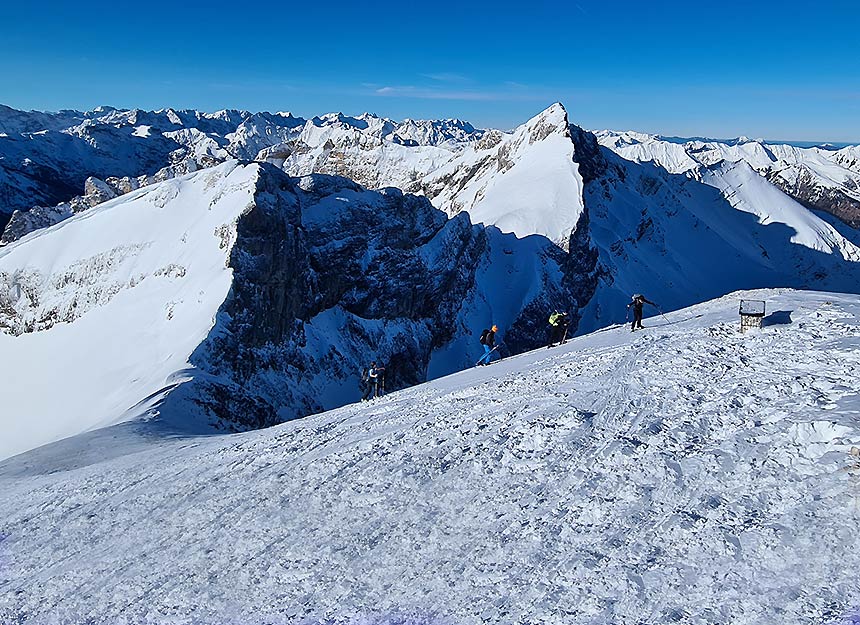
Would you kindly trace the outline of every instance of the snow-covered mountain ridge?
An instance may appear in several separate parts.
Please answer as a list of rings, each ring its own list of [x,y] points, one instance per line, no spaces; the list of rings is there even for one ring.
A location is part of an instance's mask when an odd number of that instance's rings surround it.
[[[831,223],[793,200],[744,163],[721,162],[693,175],[624,159],[598,143],[596,136],[570,123],[565,108],[557,103],[511,133],[491,132],[451,153],[444,169],[415,179],[423,198],[390,187],[373,192],[346,178],[315,173],[292,179],[282,171],[293,154],[242,165],[235,161],[146,186],[77,213],[54,227],[37,231],[0,251],[0,341],[14,357],[5,359],[0,377],[12,408],[3,415],[8,427],[1,454],[8,455],[101,425],[152,415],[194,429],[206,426],[233,429],[260,427],[334,407],[358,399],[358,371],[372,359],[384,360],[395,388],[415,384],[473,365],[481,349],[474,335],[495,322],[509,354],[536,347],[546,340],[546,320],[553,307],[571,311],[571,333],[593,330],[623,320],[631,292],[643,292],[668,311],[744,288],[783,286],[853,292],[860,288],[860,234],[834,219]],[[390,130],[381,118],[335,115],[301,127],[304,138],[330,157],[338,152],[350,172],[360,163],[382,178],[403,168],[399,150],[425,150],[360,134],[362,128],[381,135]],[[71,391],[31,398],[24,380],[44,378],[54,387]],[[383,154],[394,154],[395,171],[376,169]],[[91,350],[98,376],[80,361]]]
[[[472,366],[482,348],[472,335],[491,320],[505,329],[506,348],[517,352],[543,343],[544,335],[535,331],[548,307],[586,303],[578,278],[594,268],[570,264],[562,251],[544,238],[518,239],[495,228],[472,225],[465,214],[451,220],[424,199],[392,189],[371,192],[346,179],[321,175],[292,179],[271,165],[229,163],[133,191],[0,249],[0,345],[4,352],[0,372],[5,408],[1,416],[0,458],[94,428],[153,415],[179,429],[217,428],[231,430],[261,427],[358,400],[360,369],[375,359],[386,363],[389,390]],[[33,380],[53,391],[33,394]]]
[[[860,509],[860,459],[848,453],[860,444],[860,304],[857,296],[786,291],[740,293],[648,321],[642,334],[616,328],[574,339],[561,349],[542,349],[392,394],[369,404],[356,404],[266,430],[224,437],[140,438],[130,426],[112,427],[0,463],[0,621],[16,624],[92,623],[257,624],[398,622],[580,624],[609,623],[849,623],[858,617],[860,552],[854,548]],[[770,314],[762,331],[742,336],[737,329],[737,298],[767,299]]]
[[[503,228],[537,231],[565,244],[557,230],[567,230],[576,220],[524,215],[521,204],[556,206],[571,202],[578,184],[569,173],[569,145],[553,150],[549,140],[524,150],[520,138],[536,120],[551,118],[558,104],[511,132],[482,131],[461,120],[406,120],[398,122],[366,113],[354,117],[335,112],[306,120],[287,113],[255,113],[231,110],[215,112],[118,110],[107,107],[84,113],[72,111],[49,114],[0,108],[0,223],[18,209],[0,242],[5,244],[36,228],[44,227],[116,195],[234,158],[272,161],[293,176],[321,173],[345,176],[369,188],[398,187],[405,191],[426,194],[440,210],[453,214],[465,209]],[[720,163],[746,163],[804,206],[827,211],[855,228],[860,222],[860,146],[850,146],[837,150],[771,144],[741,140],[726,142],[691,140],[685,143],[643,133],[600,131],[601,142],[629,160],[656,162],[672,173],[701,174],[698,170]],[[542,229],[545,221],[560,221]]]

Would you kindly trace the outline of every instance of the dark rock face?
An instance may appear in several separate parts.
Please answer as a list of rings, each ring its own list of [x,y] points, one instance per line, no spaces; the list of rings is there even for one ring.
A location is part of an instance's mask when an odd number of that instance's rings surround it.
[[[575,146],[574,160],[579,164],[579,172],[585,184],[593,182],[606,174],[609,164],[605,158],[595,135],[571,123],[569,127],[572,140]]]
[[[52,167],[32,162],[24,162],[16,164],[5,158],[0,160],[0,213],[9,216],[16,210],[26,210],[35,205],[51,206],[76,195],[82,190],[85,177],[71,180]]]
[[[229,261],[234,270],[233,287],[211,334],[191,358],[200,373],[175,399],[192,402],[211,424],[231,430],[266,426],[358,400],[358,371],[372,360],[386,364],[386,390],[393,390],[425,381],[432,352],[458,337],[465,303],[488,287],[477,282],[477,268],[487,261],[492,237],[503,236],[496,229],[472,225],[465,213],[450,220],[426,200],[391,188],[373,193],[344,178],[321,175],[292,179],[272,165],[261,166],[254,204],[238,222],[236,239]],[[579,243],[575,259],[547,241],[540,296],[524,305],[512,327],[504,329],[507,346],[513,353],[545,344],[547,309],[579,303],[587,284],[577,276],[594,269],[589,251],[583,259]],[[559,269],[570,274],[570,279],[558,280]]]

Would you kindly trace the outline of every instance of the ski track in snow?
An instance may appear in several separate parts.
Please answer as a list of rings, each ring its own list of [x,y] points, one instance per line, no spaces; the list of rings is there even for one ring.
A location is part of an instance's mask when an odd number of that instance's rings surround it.
[[[737,332],[737,295],[646,321],[646,332],[632,334],[623,326],[426,383],[365,404],[356,404],[263,431],[201,438],[116,440],[129,450],[112,458],[75,460],[74,444],[47,447],[0,463],[0,623],[314,623],[318,622],[547,623],[835,623],[860,601],[860,551],[856,549],[860,511],[860,471],[846,451],[860,443],[860,303],[856,296],[769,290],[769,310],[788,311],[791,322],[743,336]]]

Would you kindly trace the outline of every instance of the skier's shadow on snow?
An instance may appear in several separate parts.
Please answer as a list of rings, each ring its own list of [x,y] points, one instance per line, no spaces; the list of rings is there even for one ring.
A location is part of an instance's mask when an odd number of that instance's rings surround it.
[[[762,320],[762,327],[777,325],[783,325],[792,323],[791,315],[793,311],[780,310],[782,311],[775,311],[766,316]]]

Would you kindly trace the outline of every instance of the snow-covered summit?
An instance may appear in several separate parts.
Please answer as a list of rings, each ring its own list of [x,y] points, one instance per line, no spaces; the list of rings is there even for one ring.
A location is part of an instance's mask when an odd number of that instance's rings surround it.
[[[149,624],[431,622],[473,624],[544,623],[548,625],[679,622],[818,625],[856,621],[860,592],[856,528],[860,512],[860,459],[850,451],[860,446],[860,303],[857,296],[787,291],[759,291],[737,294],[650,320],[641,334],[620,327],[575,339],[562,348],[543,349],[411,388],[367,404],[357,404],[262,431],[221,437],[140,438],[131,427],[118,427],[73,439],[0,463],[0,515],[2,519],[0,621],[33,625],[92,622]],[[736,312],[740,297],[767,300],[768,313],[763,330],[741,336]]]
[[[566,110],[557,102],[508,134],[495,131],[485,133],[481,140],[471,145],[439,169],[428,174],[421,182],[422,191],[439,207],[452,214],[466,210],[474,221],[495,225],[504,231],[512,232],[521,237],[537,234],[546,236],[565,249],[582,212],[582,179],[574,157],[575,147],[572,141]]]

